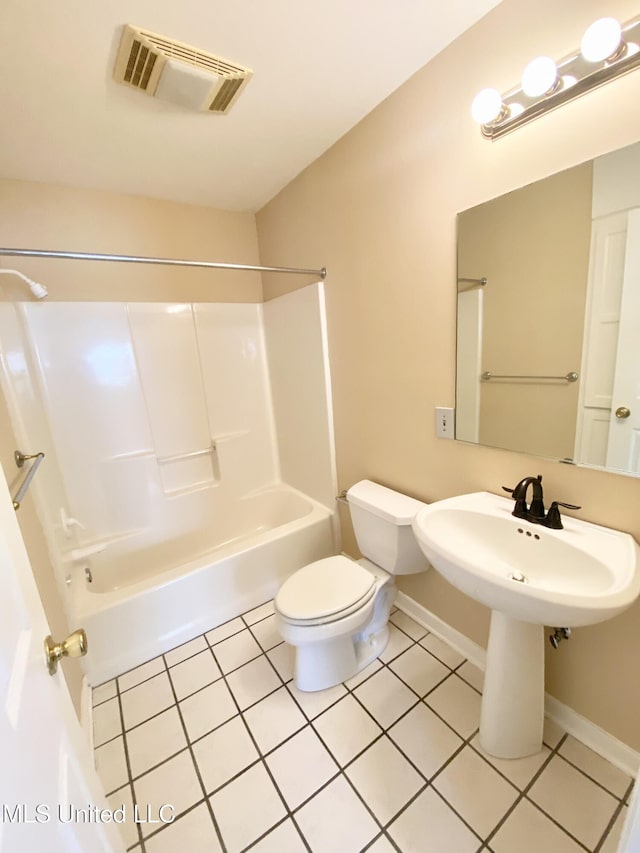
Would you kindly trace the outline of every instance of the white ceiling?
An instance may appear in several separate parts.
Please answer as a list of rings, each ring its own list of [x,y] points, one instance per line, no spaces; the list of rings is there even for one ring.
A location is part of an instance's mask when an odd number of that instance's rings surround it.
[[[419,68],[497,4],[498,0],[234,0],[29,0],[2,0],[0,7],[0,177],[130,193],[242,211],[256,211]],[[253,69],[254,76],[227,116],[189,112],[115,83],[111,76],[123,23],[130,23],[197,47]]]

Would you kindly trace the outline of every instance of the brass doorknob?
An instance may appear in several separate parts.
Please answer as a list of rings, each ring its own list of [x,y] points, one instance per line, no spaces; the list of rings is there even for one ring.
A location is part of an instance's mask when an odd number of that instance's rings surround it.
[[[61,643],[56,643],[50,635],[45,638],[44,645],[45,654],[48,670],[50,675],[54,675],[57,670],[58,662],[64,657],[80,657],[86,655],[88,648],[88,643],[86,634],[84,629],[78,629],[71,634],[68,638]]]
[[[625,407],[626,406],[621,406],[616,409],[615,414],[616,418],[621,419],[625,419],[629,417],[631,413],[629,408]]]

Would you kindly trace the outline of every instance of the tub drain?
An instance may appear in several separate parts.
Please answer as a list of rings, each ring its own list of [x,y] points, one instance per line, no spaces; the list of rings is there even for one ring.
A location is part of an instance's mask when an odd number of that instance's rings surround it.
[[[511,573],[510,578],[515,581],[520,583],[524,583],[528,582],[527,578],[520,572],[516,571]]]

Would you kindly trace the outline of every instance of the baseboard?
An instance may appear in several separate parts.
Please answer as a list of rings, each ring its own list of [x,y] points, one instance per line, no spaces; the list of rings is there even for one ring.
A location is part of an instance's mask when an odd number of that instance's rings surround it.
[[[93,712],[92,689],[88,682],[86,677],[83,677],[82,684],[80,702],[80,724],[87,738],[92,754],[94,749],[93,726]]]
[[[640,754],[607,732],[549,694],[545,694],[545,714],[567,732],[615,766],[632,777],[636,777],[640,769]],[[486,668],[486,650],[405,594],[399,591],[395,602],[396,606],[428,630],[444,641],[482,670]]]

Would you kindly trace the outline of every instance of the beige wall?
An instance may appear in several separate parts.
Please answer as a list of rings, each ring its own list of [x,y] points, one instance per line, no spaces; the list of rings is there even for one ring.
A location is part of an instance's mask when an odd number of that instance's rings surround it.
[[[580,371],[590,248],[592,193],[592,162],[564,171],[465,211],[458,218],[458,275],[462,277],[487,277],[489,282],[483,291],[482,371],[502,374],[554,376]],[[573,458],[574,452],[579,383],[495,380],[481,383],[479,443],[555,458]]]
[[[18,181],[0,181],[0,214],[3,247],[101,253],[223,262],[254,265],[258,263],[258,248],[254,215],[115,193],[73,189],[52,185]],[[6,257],[0,258],[0,268],[15,268],[46,286],[52,300],[123,301],[250,302],[263,301],[260,273],[140,264],[109,263],[71,260]],[[0,280],[6,298],[30,299],[28,291],[19,281],[3,274]]]
[[[624,77],[493,143],[483,140],[468,111],[473,95],[486,84],[504,91],[516,84],[524,64],[541,52],[560,58],[578,46],[583,32],[593,20],[609,13],[625,21],[633,11],[624,0],[505,1],[416,75],[297,178],[257,215],[261,262],[326,266],[329,334],[340,489],[365,476],[429,501],[484,488],[495,492],[529,474],[543,473],[547,497],[582,504],[581,518],[626,530],[640,540],[640,479],[562,465],[514,453],[434,438],[434,405],[453,405],[455,389],[456,213],[640,138],[640,72]],[[639,602],[626,613],[602,625],[575,630],[571,641],[548,654],[547,687],[553,695],[636,749],[640,749],[640,679],[634,676],[640,651],[640,606]],[[489,612],[460,594],[433,572],[401,581],[403,590],[477,642],[486,642]],[[299,282],[277,276],[264,282],[266,299],[297,286]],[[345,548],[356,552],[345,517]]]

